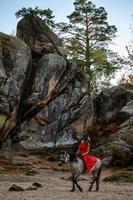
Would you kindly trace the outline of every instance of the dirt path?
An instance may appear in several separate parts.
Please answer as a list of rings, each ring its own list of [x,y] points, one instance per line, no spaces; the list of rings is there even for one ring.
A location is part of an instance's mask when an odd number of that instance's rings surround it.
[[[22,154],[22,152],[15,155],[16,161],[19,165],[16,167],[10,164],[8,160],[7,160],[0,156],[0,173],[4,168],[4,173],[0,174],[0,196],[0,200],[133,200],[133,185],[130,183],[111,183],[103,182],[102,180],[105,176],[109,175],[112,171],[112,169],[103,171],[101,181],[100,187],[100,191],[96,192],[94,191],[94,187],[92,192],[88,192],[89,184],[90,180],[87,175],[82,175],[79,184],[83,187],[83,192],[76,190],[74,193],[70,192],[72,185],[71,181],[69,180],[70,174],[69,172],[57,171],[62,169],[58,167],[58,162],[51,162],[46,159],[40,158],[40,156],[33,156],[26,153]],[[14,184],[21,187],[25,189],[32,186],[35,182],[41,183],[42,187],[35,190],[29,190],[18,192],[13,191],[13,192],[9,191],[9,188]],[[23,170],[26,168],[31,168],[39,173],[34,176],[25,175]]]
[[[130,183],[109,183],[101,181],[101,187],[99,192],[95,192],[94,189],[92,192],[88,192],[88,180],[86,175],[83,175],[80,184],[83,188],[83,192],[82,193],[78,191],[74,192],[75,193],[70,192],[71,186],[71,182],[66,179],[69,177],[69,173],[63,172],[56,172],[52,170],[40,169],[38,169],[39,174],[35,175],[36,176],[16,175],[1,175],[0,178],[0,200],[89,200],[87,199],[94,200],[132,200],[133,198],[133,185]],[[9,187],[10,187],[14,184],[15,184],[24,188],[25,189],[31,186],[34,182],[38,182],[42,184],[43,187],[36,190],[32,190],[19,192],[14,192],[8,191]]]

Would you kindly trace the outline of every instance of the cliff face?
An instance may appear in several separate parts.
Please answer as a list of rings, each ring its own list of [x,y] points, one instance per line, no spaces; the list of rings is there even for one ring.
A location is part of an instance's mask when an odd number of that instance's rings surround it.
[[[22,128],[22,134],[33,133],[31,137],[26,144],[30,145],[30,142],[35,145],[43,145],[47,143],[53,146],[53,144],[62,140],[61,138],[66,134],[66,143],[73,143],[75,136],[76,138],[75,132],[72,127],[72,123],[84,115],[89,108],[88,101],[89,101],[89,97],[86,86],[84,83],[84,79],[82,76],[82,74],[72,67],[68,71],[66,68],[66,63],[63,57],[55,54],[47,54],[42,57],[38,63],[37,68],[36,75],[34,81],[34,88],[32,92],[28,99],[28,103],[34,105],[38,104],[38,102],[41,102],[41,108],[35,117],[32,118],[29,124],[29,119]]]
[[[21,141],[22,145],[27,148],[32,148],[46,146],[52,146],[62,144],[72,144],[76,142],[78,138],[82,136],[82,132],[87,130],[91,138],[91,143],[95,153],[103,159],[105,164],[110,164],[115,165],[120,162],[118,156],[121,155],[126,164],[130,163],[132,156],[133,132],[133,123],[132,119],[133,111],[133,90],[128,90],[121,86],[114,87],[108,90],[102,92],[97,96],[90,95],[89,90],[84,72],[76,68],[74,64],[68,62],[67,58],[67,52],[63,47],[60,40],[56,34],[39,19],[24,18],[18,23],[17,30],[17,38],[1,33],[0,34],[0,128],[1,126],[0,139],[2,143],[8,136],[15,142]]]
[[[1,76],[3,76],[1,80],[1,87],[4,91],[1,96],[1,141],[5,140],[7,136],[11,137],[15,142],[23,139],[21,138],[29,138],[22,144],[28,148],[46,145],[52,146],[56,144],[67,143],[73,143],[77,137],[77,130],[72,124],[79,120],[81,121],[82,125],[81,132],[85,127],[84,116],[90,108],[90,99],[86,80],[84,73],[76,68],[76,67],[67,61],[66,56],[66,52],[61,45],[60,39],[40,20],[38,25],[34,19],[28,18],[24,18],[18,23],[17,30],[17,35],[20,39],[0,33],[2,34],[0,38],[5,37],[1,41],[6,44],[6,47],[8,51],[9,58],[7,58],[7,54],[2,53],[1,60]],[[48,32],[48,38],[44,31],[39,28],[42,27]],[[3,45],[1,48],[1,52],[5,51]],[[6,41],[6,37],[10,42],[12,39],[12,44]],[[54,45],[49,42],[52,41]],[[56,48],[53,48],[55,44]],[[17,42],[17,46],[15,46]]]

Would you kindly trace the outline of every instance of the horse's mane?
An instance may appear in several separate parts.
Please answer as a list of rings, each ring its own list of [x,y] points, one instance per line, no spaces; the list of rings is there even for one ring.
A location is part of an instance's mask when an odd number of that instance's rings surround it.
[[[73,161],[77,161],[77,157],[75,153],[73,152],[68,152],[68,153],[70,157],[70,161],[72,162]]]

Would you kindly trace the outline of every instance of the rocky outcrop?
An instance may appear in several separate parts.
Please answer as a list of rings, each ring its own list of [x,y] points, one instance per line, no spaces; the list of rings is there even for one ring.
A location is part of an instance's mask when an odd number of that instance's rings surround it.
[[[60,40],[41,20],[40,22],[42,29],[40,28],[34,19],[24,18],[18,23],[17,30],[17,36],[23,40],[17,38],[15,39],[21,42],[29,49],[27,46],[22,40],[28,44],[31,50],[31,54],[30,56],[30,50],[29,50],[29,60],[24,57],[27,51],[20,55],[23,61],[23,66],[19,61],[17,67],[18,71],[15,71],[15,79],[13,83],[12,93],[15,93],[13,100],[11,101],[12,105],[12,110],[15,114],[15,118],[9,117],[9,118],[4,127],[3,135],[10,135],[11,132],[14,140],[18,141],[24,138],[29,138],[22,144],[28,148],[39,146],[49,145],[52,146],[56,144],[69,143],[73,143],[77,137],[77,131],[73,124],[78,120],[82,121],[82,132],[84,128],[84,116],[90,106],[89,94],[85,74],[73,65],[69,63],[65,56],[54,48],[50,48],[50,52],[43,50],[49,46],[50,41],[48,40],[49,37],[54,41],[54,45],[58,46],[59,51],[64,48],[57,45],[61,45]],[[43,31],[43,30],[44,28],[49,35],[48,39]],[[15,85],[19,85],[19,92],[14,89]],[[37,46],[37,40],[42,41],[41,46]],[[14,65],[10,62],[9,68],[13,69]],[[1,74],[4,78],[4,71],[1,69]],[[9,80],[12,76],[13,70],[9,75]],[[15,94],[18,99],[19,100],[15,101]],[[20,75],[23,76],[23,71],[25,76],[21,78]],[[30,60],[31,55],[32,55],[32,59]],[[4,105],[5,101],[1,104]],[[22,49],[19,46],[18,49]]]
[[[62,46],[61,41],[61,40],[45,23],[45,22],[38,17],[34,17],[29,15],[29,16],[23,18],[18,22],[17,27],[17,37],[23,40],[31,49],[33,53],[41,55],[44,53],[44,54],[53,52],[54,49],[53,46],[50,41],[51,39],[52,40],[56,46]],[[45,34],[44,35],[44,30],[47,33]],[[50,40],[49,39],[50,37]]]
[[[52,95],[53,100],[48,103],[48,105],[41,109],[35,117],[29,122],[24,125],[22,130],[22,134],[27,134],[27,129],[29,133],[33,131],[32,136],[28,140],[22,143],[27,147],[40,146],[53,146],[56,144],[68,144],[76,142],[77,134],[76,136],[77,131],[75,127],[74,129],[73,123],[82,118],[89,108],[89,97],[86,86],[84,82],[84,77],[82,73],[73,68],[66,70],[66,63],[63,57],[55,54],[48,54],[43,56],[39,62],[37,71],[34,83],[34,88],[33,92],[29,97],[28,102],[31,104],[38,102],[41,98],[48,102]]]
[[[133,155],[133,147],[132,149],[133,141],[133,104],[132,106],[133,98],[133,91],[125,88],[121,86],[116,86],[104,92],[100,93],[95,102],[96,107],[95,118],[96,119],[91,131],[92,131],[93,144],[95,148],[95,153],[101,156],[106,167],[107,166],[111,165],[116,166],[122,166],[132,165]]]
[[[61,45],[61,41],[44,22],[39,19],[32,19],[28,17],[23,19],[18,23],[17,30],[17,36],[24,40],[31,48],[33,57],[33,59],[38,60],[35,66],[35,70],[34,79],[31,92],[26,102],[30,105],[37,105],[41,104],[41,108],[39,108],[36,115],[31,119],[23,123],[20,134],[22,136],[28,135],[32,134],[30,138],[23,142],[23,145],[28,148],[40,146],[52,146],[56,144],[72,143],[76,141],[77,135],[76,136],[77,131],[73,124],[78,120],[81,120],[84,125],[84,115],[90,106],[89,96],[86,79],[84,73],[76,69],[73,65],[67,66],[68,64],[66,58],[67,54],[65,50]],[[84,128],[82,124],[82,132]],[[53,46],[56,45],[57,49]],[[47,31],[47,34],[44,32]]]
[[[100,124],[105,124],[114,123],[120,124],[129,118],[131,110],[132,109],[128,109],[128,108],[133,100],[133,91],[125,89],[124,87],[120,86],[115,86],[108,90],[101,92],[96,99],[96,107],[97,123]],[[127,106],[127,110],[126,107],[123,106]]]
[[[113,87],[100,93],[94,100],[94,110],[93,127],[94,128],[90,127],[97,136],[105,136],[105,137],[113,133],[118,131],[120,124],[121,124],[132,116],[132,109],[133,91],[131,90],[129,90],[121,86],[115,86]]]
[[[17,34],[18,38],[10,36],[0,33],[0,112],[0,128],[1,126],[0,138],[2,142],[9,136],[15,142],[21,141],[21,144],[27,149],[38,147],[47,146],[51,147],[56,145],[75,144],[83,131],[87,131],[91,139],[92,153],[100,157],[103,161],[104,165],[130,165],[132,158],[133,130],[132,114],[133,116],[133,91],[121,86],[112,87],[109,90],[103,91],[96,97],[89,93],[88,86],[84,72],[76,68],[74,64],[70,63],[67,58],[67,51],[61,45],[61,41],[44,22],[37,18],[34,19],[27,17],[19,21],[17,28]]]
[[[0,108],[1,112],[5,113],[9,113],[11,108],[12,111],[14,106],[15,106],[16,102],[18,102],[21,94],[21,89],[23,82],[24,81],[27,69],[30,59],[31,56],[29,47],[21,40],[15,37],[0,33],[0,92],[1,90],[0,99],[1,103],[0,104]]]

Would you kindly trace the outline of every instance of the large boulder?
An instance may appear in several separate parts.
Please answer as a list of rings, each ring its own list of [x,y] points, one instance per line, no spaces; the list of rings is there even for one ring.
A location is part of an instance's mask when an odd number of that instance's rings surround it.
[[[28,44],[34,54],[38,54],[47,53],[53,52],[53,47],[50,42],[49,39],[49,38],[53,41],[56,46],[61,46],[61,41],[57,35],[45,24],[45,22],[38,17],[34,17],[29,15],[27,16],[26,16],[19,21],[17,25],[17,37],[21,39],[27,44]],[[47,34],[47,35],[43,32],[45,31]],[[48,38],[47,36],[48,34]]]
[[[98,95],[94,101],[94,108],[95,112],[94,113],[93,125],[94,126],[90,127],[91,131],[91,137],[92,147],[94,148],[92,152],[101,157],[104,166],[111,166],[109,165],[118,166],[126,166],[130,164],[132,164],[133,154],[133,147],[132,149],[133,143],[133,117],[132,119],[133,113],[133,90],[130,89],[130,90],[122,86],[115,86],[105,91],[103,91]]]
[[[28,44],[31,49],[33,58],[36,62],[34,69],[33,83],[30,96],[27,99],[27,104],[34,107],[33,105],[43,105],[39,109],[37,114],[33,118],[26,121],[22,124],[20,136],[25,138],[28,134],[29,139],[28,139],[21,143],[27,148],[37,147],[42,146],[52,146],[56,144],[71,144],[76,142],[77,136],[79,132],[78,127],[80,121],[80,130],[84,130],[85,127],[84,116],[86,112],[90,106],[90,102],[89,95],[86,78],[83,72],[78,70],[74,65],[70,65],[68,70],[65,57],[67,56],[67,52],[62,46],[60,38],[38,17],[34,18],[31,16],[27,16],[18,22],[17,29],[17,37],[21,38]],[[54,46],[55,44],[59,52],[56,51]],[[54,45],[50,42],[52,41]]]
[[[18,102],[20,98],[22,85],[25,78],[27,69],[31,56],[30,50],[28,46],[21,40],[15,37],[7,35],[3,33],[0,33],[0,108],[1,114],[7,114],[7,116],[10,112]]]
[[[115,118],[116,120],[114,124],[116,123],[116,130],[110,129],[112,128],[112,124],[108,124],[108,129],[103,125],[101,129],[99,127],[99,132],[101,132],[101,135],[99,136],[93,132],[93,138],[95,138],[93,141],[94,146],[93,153],[101,157],[103,165],[106,167],[111,166],[128,166],[133,164],[133,124],[132,105],[132,101],[129,97],[129,102],[125,103],[125,105],[120,109],[119,107],[118,111],[123,113],[123,116],[125,112],[126,114],[126,119],[124,122],[124,116],[122,119],[123,122],[120,124],[119,117],[119,115],[117,115],[119,119]],[[130,94],[129,96],[131,97],[132,92],[130,90]]]
[[[128,109],[129,106],[131,106],[131,102],[133,101],[133,91],[131,90],[125,89],[124,87],[120,86],[115,86],[110,89],[102,92],[101,92],[96,99],[96,109],[97,123],[100,124],[106,124],[115,123],[120,124],[123,122],[127,119],[128,119],[131,114],[131,110],[130,108]]]
[[[15,130],[12,136],[14,141],[18,141],[30,137],[22,144],[26,147],[45,146],[59,144],[71,144],[75,142],[77,138],[76,132],[77,134],[79,132],[77,124],[80,122],[82,131],[85,127],[84,116],[90,105],[89,95],[87,83],[84,73],[76,68],[75,66],[69,63],[69,69],[67,60],[64,55],[65,53],[59,55],[55,50],[48,38],[52,40],[59,50],[63,52],[63,47],[61,46],[61,42],[57,35],[41,20],[38,18],[25,17],[17,24],[17,35],[20,39],[11,37],[11,39],[16,41],[25,45],[25,49],[15,48],[19,51],[15,58],[17,57],[17,64],[11,64],[11,68],[6,62],[11,63],[13,59],[10,59],[10,52],[8,52],[9,57],[5,63],[1,67],[0,73],[3,81],[3,79],[8,81],[5,85],[2,80],[2,85],[4,92],[8,93],[9,91],[7,102],[8,102],[10,98],[10,103],[13,109],[16,105],[18,106],[15,110],[16,116],[14,119],[10,118],[8,125],[12,124],[8,131],[6,125],[2,135],[9,135],[11,130]],[[5,67],[9,66],[10,73],[5,72]],[[32,60],[30,60],[30,48],[32,53]],[[19,65],[22,61],[21,69]],[[9,81],[7,78],[7,74],[9,75]],[[10,89],[6,89],[10,84]],[[1,102],[4,96],[2,95]],[[1,104],[4,106],[5,102]],[[20,137],[18,139],[18,132]],[[17,84],[19,87],[16,88]],[[5,106],[6,110],[7,106]]]

